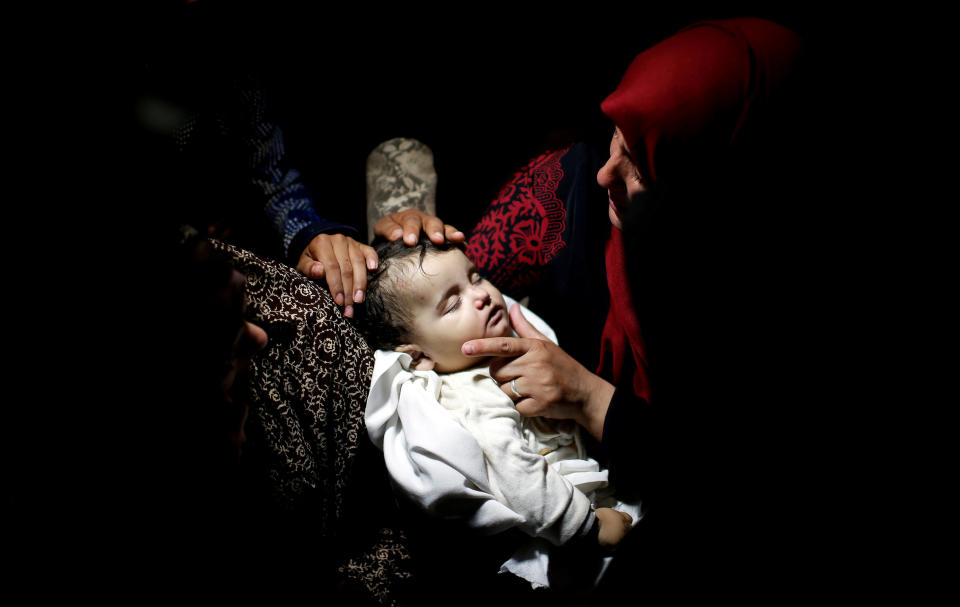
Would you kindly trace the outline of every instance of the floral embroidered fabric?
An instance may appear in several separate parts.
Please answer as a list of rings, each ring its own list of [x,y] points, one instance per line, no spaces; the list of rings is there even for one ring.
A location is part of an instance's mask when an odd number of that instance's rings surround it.
[[[467,254],[488,278],[506,292],[520,296],[526,288],[538,283],[543,275],[543,268],[565,245],[563,238],[566,220],[565,203],[556,194],[564,173],[561,162],[568,149],[548,152],[536,158],[516,173],[500,192],[471,234],[467,248]]]

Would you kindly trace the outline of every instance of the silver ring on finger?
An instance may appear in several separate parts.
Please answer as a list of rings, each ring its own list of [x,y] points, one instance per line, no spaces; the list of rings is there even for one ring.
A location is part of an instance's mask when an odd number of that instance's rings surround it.
[[[518,378],[514,378],[510,383],[511,390],[516,397],[519,398],[523,398],[522,394],[518,391],[516,384],[516,382]]]

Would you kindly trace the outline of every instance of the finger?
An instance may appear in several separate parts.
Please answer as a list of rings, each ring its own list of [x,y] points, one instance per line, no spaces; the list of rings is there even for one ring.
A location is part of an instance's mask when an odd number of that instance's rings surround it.
[[[522,383],[523,377],[521,376],[517,376],[507,381],[500,382],[500,387],[508,397],[515,401],[519,401],[532,396],[524,392]]]
[[[502,384],[503,382],[508,381],[519,375],[518,373],[512,373],[512,368],[508,366],[517,359],[510,357],[506,357],[502,358],[493,358],[489,366],[489,370],[491,375],[494,379]]]
[[[498,338],[485,338],[468,341],[463,344],[461,350],[464,355],[469,356],[498,356],[513,357],[520,356],[524,354],[539,343],[539,341],[530,339],[506,337]]]
[[[402,221],[403,225],[403,239],[406,244],[412,246],[416,244],[419,239],[419,236],[422,226],[420,214],[407,212],[404,216]]]
[[[525,372],[530,373],[529,369],[524,363],[525,359],[522,353],[515,356],[511,356],[495,357],[491,359],[489,367],[490,375],[498,382],[502,384],[522,376]]]
[[[525,397],[515,402],[515,407],[518,413],[525,417],[530,417],[539,416],[541,412],[541,408],[538,401],[530,397]]]
[[[342,306],[344,302],[343,288],[339,264],[332,244],[329,239],[323,239],[314,250],[314,254],[316,258],[322,265],[327,285],[336,305]]]
[[[423,222],[423,230],[434,244],[444,244],[445,241],[444,226],[443,222],[438,218],[434,216],[425,216]]]
[[[364,245],[362,249],[364,257],[366,261],[366,268],[370,271],[374,271],[377,269],[379,261],[378,256],[374,248]]]
[[[325,278],[325,267],[318,256],[312,254],[313,244],[308,247],[301,259],[302,261],[305,257],[307,261],[307,266],[303,273],[307,276],[316,280],[320,280]]]
[[[359,303],[364,300],[367,276],[366,267],[366,258],[361,245],[353,241],[349,248],[353,272],[353,294],[352,298],[355,303]]]
[[[444,225],[444,228],[446,239],[451,242],[464,242],[466,238],[465,234],[461,231],[450,225]]]
[[[402,236],[403,232],[402,226],[396,220],[396,214],[390,214],[378,220],[374,227],[374,234],[383,237],[390,241],[394,241]]]
[[[318,280],[324,278],[323,264],[309,255],[309,248],[301,256],[297,265],[297,270],[306,276]]]
[[[547,340],[547,338],[529,323],[523,315],[521,309],[521,305],[512,305],[509,311],[510,320],[514,330],[520,337],[532,339]]]
[[[354,271],[349,248],[348,240],[340,235],[336,235],[333,239],[333,249],[339,265],[343,302],[345,316],[351,317],[354,292]]]

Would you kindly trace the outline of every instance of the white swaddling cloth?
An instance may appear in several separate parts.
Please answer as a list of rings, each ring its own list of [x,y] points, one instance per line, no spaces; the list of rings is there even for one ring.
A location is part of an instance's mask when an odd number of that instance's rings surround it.
[[[435,372],[410,370],[410,354],[378,350],[366,410],[366,426],[371,439],[384,453],[386,466],[394,485],[432,515],[462,517],[469,526],[493,534],[516,526],[532,537],[501,566],[501,572],[507,571],[529,581],[534,587],[548,586],[549,546],[564,543],[594,523],[591,505],[616,508],[639,520],[639,506],[619,503],[611,497],[606,471],[584,453],[576,424],[555,424],[535,418],[523,419],[484,367],[441,376]],[[545,322],[524,307],[524,318],[556,344],[555,334]],[[508,308],[518,303],[505,296]]]

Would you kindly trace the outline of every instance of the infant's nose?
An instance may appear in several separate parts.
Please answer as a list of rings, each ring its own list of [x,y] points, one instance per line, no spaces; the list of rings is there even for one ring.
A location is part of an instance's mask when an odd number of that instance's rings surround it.
[[[488,292],[482,289],[477,289],[475,300],[475,305],[477,309],[481,309],[485,307],[489,304],[491,300],[491,296]]]

